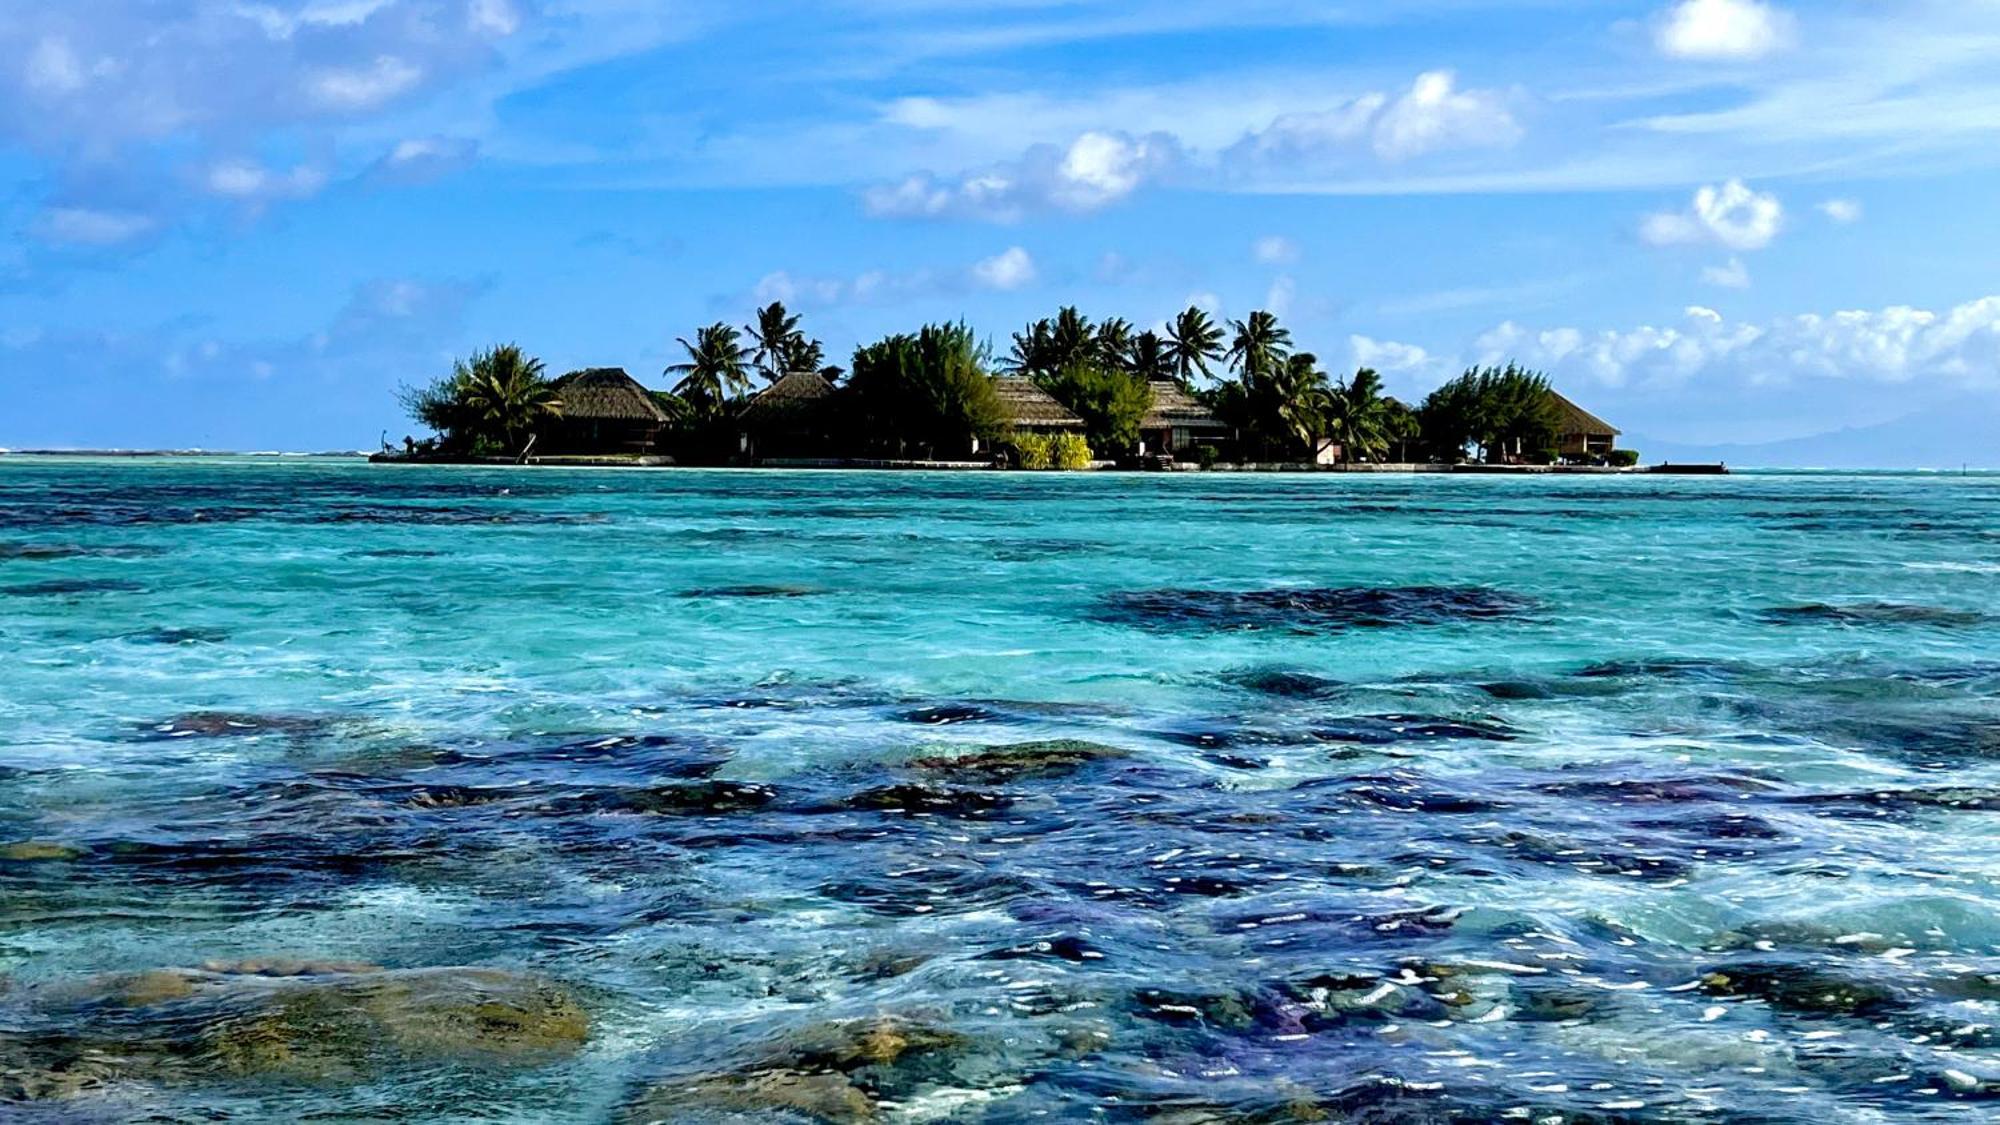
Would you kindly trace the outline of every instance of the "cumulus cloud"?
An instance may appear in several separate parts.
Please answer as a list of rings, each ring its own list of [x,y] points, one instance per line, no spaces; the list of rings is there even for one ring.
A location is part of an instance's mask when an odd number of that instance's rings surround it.
[[[1272,235],[1259,238],[1252,245],[1253,258],[1260,264],[1267,265],[1288,265],[1298,262],[1302,255],[1301,248],[1294,240],[1282,236]]]
[[[1400,97],[1374,91],[1324,108],[1280,115],[1267,126],[1246,134],[1230,151],[1233,156],[1268,163],[1322,159],[1342,155],[1365,143],[1381,160],[1396,162],[1445,149],[1502,148],[1516,144],[1525,133],[1511,107],[1517,96],[1504,90],[1458,88],[1454,72],[1441,70],[1421,74]]]
[[[750,300],[760,305],[775,301],[800,309],[889,304],[976,291],[1003,292],[1016,291],[1034,283],[1040,272],[1030,252],[1016,245],[964,268],[903,271],[872,270],[849,276],[811,276],[780,270],[764,275],[750,291]]]
[[[1656,18],[1655,44],[1668,57],[1697,60],[1736,60],[1761,58],[1790,44],[1796,23],[1789,14],[1759,0],[1683,0]]]
[[[1722,185],[1700,187],[1686,210],[1649,214],[1641,224],[1640,237],[1653,246],[1714,245],[1741,251],[1763,249],[1775,239],[1784,222],[1784,207],[1775,195],[1753,191],[1740,180],[1731,180]]]
[[[1508,321],[1477,339],[1474,349],[1480,363],[1516,359],[1563,377],[1588,379],[1607,386],[1682,384],[1695,379],[1757,385],[1785,385],[1822,380],[1898,385],[1929,381],[1964,389],[2000,389],[2000,296],[1978,299],[1941,312],[1903,306],[1795,316],[1757,323],[1732,321],[1709,307],[1689,307],[1678,322],[1594,332],[1565,328],[1533,331]]]
[[[1709,266],[1702,270],[1702,281],[1722,288],[1747,289],[1751,284],[1751,278],[1747,268],[1741,259],[1732,257],[1727,263],[1719,266]]]
[[[377,57],[366,66],[321,69],[308,75],[304,85],[311,100],[319,106],[339,111],[355,111],[375,109],[415,88],[423,78],[423,69],[399,57],[385,54]]]
[[[1349,337],[1349,352],[1355,368],[1371,368],[1386,376],[1430,377],[1444,375],[1451,364],[1450,360],[1437,357],[1421,346],[1377,339],[1357,334]]]
[[[911,218],[951,217],[1006,222],[1016,221],[1031,213],[1054,211],[1086,214],[1127,198],[1148,183],[1170,172],[1181,160],[1180,144],[1167,134],[1138,135],[1093,131],[1083,133],[1066,146],[1038,145],[1028,150],[1019,160],[989,167],[954,179],[919,173],[893,184],[873,186],[862,194],[867,213],[878,217]]]
[[[973,279],[984,288],[1000,291],[1013,291],[1032,283],[1037,277],[1037,267],[1029,253],[1023,247],[1015,246],[995,256],[976,263],[971,272]]]
[[[1863,205],[1854,199],[1837,198],[1822,202],[1817,209],[1830,220],[1841,225],[1849,225],[1860,221],[1864,215]]]

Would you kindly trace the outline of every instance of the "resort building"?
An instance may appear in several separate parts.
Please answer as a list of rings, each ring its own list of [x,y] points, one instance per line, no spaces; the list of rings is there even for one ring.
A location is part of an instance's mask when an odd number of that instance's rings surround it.
[[[1230,429],[1219,421],[1174,379],[1155,379],[1150,381],[1153,405],[1140,424],[1140,454],[1186,455],[1202,444],[1223,445],[1231,435]]]
[[[786,457],[815,456],[828,452],[833,424],[828,408],[836,390],[826,378],[814,371],[797,371],[785,375],[747,398],[737,412],[739,453],[749,457]]]
[[[535,445],[535,454],[560,454],[651,453],[669,418],[648,391],[621,368],[594,368],[569,373],[554,382],[553,390],[561,406],[561,415],[552,421]]]
[[[1566,460],[1602,461],[1611,455],[1621,431],[1552,389],[1550,393],[1560,415],[1558,453]]]
[[[1027,378],[1012,376],[1002,376],[994,378],[994,388],[1006,412],[1006,421],[1015,432],[1053,435],[1065,432],[1082,432],[1085,428],[1083,421]]]

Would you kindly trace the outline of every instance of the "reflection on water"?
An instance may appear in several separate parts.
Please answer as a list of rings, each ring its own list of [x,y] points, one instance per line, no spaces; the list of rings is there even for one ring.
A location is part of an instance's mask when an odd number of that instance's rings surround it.
[[[1718,480],[1096,477],[384,470],[351,464],[6,462],[0,470],[0,1116],[10,1120],[793,1121],[1990,1121],[2000,1097],[2000,626],[1993,617],[2000,482],[1989,478],[1742,476]]]

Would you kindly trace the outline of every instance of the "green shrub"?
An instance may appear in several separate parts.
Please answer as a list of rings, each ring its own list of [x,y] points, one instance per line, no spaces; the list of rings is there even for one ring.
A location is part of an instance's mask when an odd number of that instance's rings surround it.
[[[1220,450],[1212,444],[1203,444],[1196,447],[1194,451],[1196,461],[1200,468],[1205,469],[1213,468],[1220,458]]]
[[[1050,443],[1050,456],[1054,468],[1069,471],[1089,469],[1093,462],[1093,454],[1087,441],[1081,434],[1063,433],[1054,437]]]
[[[1639,451],[1627,449],[1614,449],[1607,455],[1607,463],[1613,467],[1626,468],[1635,467],[1639,462]]]
[[[1020,434],[1014,441],[1019,468],[1026,470],[1045,470],[1051,468],[1053,463],[1051,441],[1047,435],[1031,434]]]

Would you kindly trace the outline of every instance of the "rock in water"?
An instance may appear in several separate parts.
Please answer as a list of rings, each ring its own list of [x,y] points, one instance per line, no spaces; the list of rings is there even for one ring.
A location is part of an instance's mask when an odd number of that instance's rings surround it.
[[[909,768],[946,777],[993,782],[1002,782],[1024,777],[1057,776],[1075,772],[1094,762],[1125,758],[1129,753],[1116,747],[1080,740],[1060,739],[989,747],[961,756],[926,756],[907,762]]]

